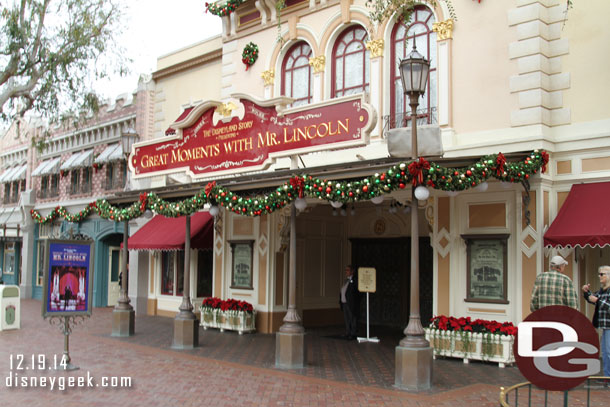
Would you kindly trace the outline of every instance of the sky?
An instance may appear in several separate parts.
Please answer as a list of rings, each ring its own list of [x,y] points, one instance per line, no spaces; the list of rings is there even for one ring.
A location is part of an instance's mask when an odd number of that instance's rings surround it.
[[[114,98],[123,93],[133,92],[136,88],[139,76],[143,73],[151,73],[155,70],[157,57],[161,56],[184,47],[198,42],[221,33],[221,18],[205,12],[205,0],[126,0],[125,21],[126,27],[119,40],[125,48],[133,62],[130,75],[126,77],[115,77],[110,80],[100,82],[97,91],[106,97]]]

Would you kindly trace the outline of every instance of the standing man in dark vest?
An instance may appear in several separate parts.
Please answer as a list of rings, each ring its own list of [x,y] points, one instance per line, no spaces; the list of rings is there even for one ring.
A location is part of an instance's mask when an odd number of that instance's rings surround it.
[[[357,287],[357,282],[355,277],[354,268],[349,264],[345,269],[346,279],[341,288],[340,295],[340,306],[343,312],[345,322],[346,330],[345,338],[350,339],[356,339],[357,335],[357,330],[359,311],[359,293]]]

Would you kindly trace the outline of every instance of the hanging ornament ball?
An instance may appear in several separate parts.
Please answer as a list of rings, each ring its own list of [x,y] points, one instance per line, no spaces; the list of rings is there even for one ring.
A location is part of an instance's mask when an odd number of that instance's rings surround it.
[[[382,203],[384,199],[384,197],[380,195],[381,196],[377,196],[371,199],[372,202],[377,205]]]
[[[212,205],[209,210],[210,215],[214,217],[218,216],[219,212],[219,207],[216,205]]]
[[[487,182],[483,182],[477,186],[476,189],[481,192],[486,192],[489,186]]]

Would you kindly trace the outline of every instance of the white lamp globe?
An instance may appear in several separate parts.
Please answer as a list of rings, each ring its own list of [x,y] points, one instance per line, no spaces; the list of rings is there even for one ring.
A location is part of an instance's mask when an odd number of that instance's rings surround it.
[[[381,196],[377,196],[371,199],[372,202],[377,205],[382,203],[384,199],[384,197],[380,195]]]
[[[297,198],[295,201],[295,206],[299,211],[303,211],[307,206],[307,203],[305,199],[303,198]]]
[[[342,207],[343,205],[343,203],[336,201],[331,201],[331,205],[332,207],[337,209]]]
[[[448,191],[446,192],[447,196],[452,197],[454,197],[458,195],[458,191]]]
[[[424,186],[420,185],[421,186],[416,187],[414,194],[417,199],[423,201],[423,200],[427,200],[430,194],[428,188]]]
[[[216,205],[212,205],[209,210],[210,215],[214,217],[218,216],[219,212],[219,207]]]

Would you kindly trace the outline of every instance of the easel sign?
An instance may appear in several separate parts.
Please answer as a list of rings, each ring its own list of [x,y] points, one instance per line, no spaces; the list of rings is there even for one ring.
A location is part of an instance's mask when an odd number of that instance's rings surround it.
[[[54,316],[91,315],[91,304],[93,277],[93,241],[83,241],[50,239],[46,242],[46,251],[44,281],[44,289],[42,314],[44,318]]]
[[[358,270],[358,290],[361,292],[372,293],[376,293],[376,269],[371,267],[360,267]]]
[[[371,267],[358,267],[358,290],[361,292],[366,292],[367,332],[366,338],[362,337],[358,337],[357,339],[359,343],[364,342],[371,342],[378,343],[379,339],[375,337],[371,338],[369,334],[370,330],[369,329],[370,325],[369,320],[369,293],[376,293],[376,269]]]

